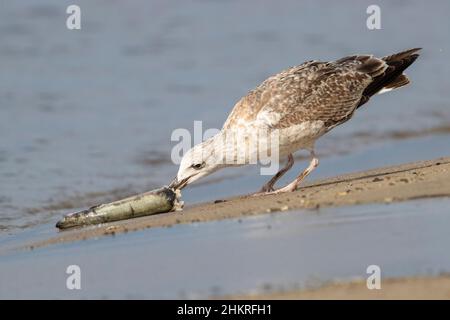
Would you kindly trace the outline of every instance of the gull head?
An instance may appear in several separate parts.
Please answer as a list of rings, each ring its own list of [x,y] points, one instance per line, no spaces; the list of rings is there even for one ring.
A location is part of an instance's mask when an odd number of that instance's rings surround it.
[[[207,176],[225,166],[217,155],[219,150],[218,149],[211,138],[195,146],[186,152],[181,161],[176,178],[172,181],[169,187],[176,189],[181,189],[195,181],[203,177]]]

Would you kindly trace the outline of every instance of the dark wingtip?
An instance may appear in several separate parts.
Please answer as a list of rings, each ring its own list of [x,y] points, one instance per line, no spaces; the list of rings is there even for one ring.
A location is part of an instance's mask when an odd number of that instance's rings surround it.
[[[417,52],[421,50],[424,48],[418,47],[420,48],[415,48],[408,50],[410,51],[410,55],[413,56],[417,57],[416,58],[421,54]]]
[[[406,55],[404,56],[411,55],[423,49],[420,47],[416,47],[418,48],[414,48],[403,51],[396,54],[394,55]]]
[[[406,59],[404,58],[415,56],[416,59],[419,55],[418,51],[422,50],[422,48],[418,47],[419,48],[414,48],[410,49],[400,52],[387,56],[386,56],[381,59],[387,62],[401,60]]]

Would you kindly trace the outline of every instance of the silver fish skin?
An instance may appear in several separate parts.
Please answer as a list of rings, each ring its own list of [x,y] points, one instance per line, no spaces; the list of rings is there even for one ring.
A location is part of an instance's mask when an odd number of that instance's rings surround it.
[[[66,215],[61,220],[57,222],[56,227],[60,229],[64,229],[81,226],[98,224],[133,218],[149,215],[167,212],[174,210],[178,210],[178,192],[168,187],[164,187],[144,193],[106,204],[101,204],[88,209]]]

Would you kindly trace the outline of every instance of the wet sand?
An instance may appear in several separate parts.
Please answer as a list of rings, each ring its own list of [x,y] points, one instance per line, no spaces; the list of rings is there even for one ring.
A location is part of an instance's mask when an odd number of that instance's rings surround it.
[[[375,264],[381,268],[382,288],[385,289],[385,279],[430,276],[449,274],[450,258],[446,244],[450,241],[448,230],[450,223],[450,197],[421,199],[388,204],[383,203],[351,206],[321,208],[313,211],[295,210],[278,214],[269,214],[210,222],[177,225],[171,228],[155,228],[114,236],[49,246],[33,250],[3,250],[0,254],[0,298],[81,299],[172,299],[177,298],[188,299],[288,292],[318,288],[330,284],[347,282],[367,278],[367,266]],[[83,270],[82,290],[67,290],[65,284],[67,279],[66,268],[74,263]],[[432,286],[424,285],[422,290],[429,291]],[[51,229],[51,225],[46,225],[44,229]]]
[[[413,300],[417,299],[444,300],[450,299],[450,275],[442,275],[434,277],[418,277],[394,278],[382,280],[381,289],[377,290],[375,289],[371,290],[367,289],[365,281],[361,280],[349,282],[334,283],[314,289],[294,291],[278,292],[273,292],[264,294],[260,294],[223,297],[227,299],[253,299],[257,300],[264,299],[302,299],[309,300],[326,299],[330,300],[345,299],[355,299],[359,300],[376,299],[382,299],[386,300],[393,299],[404,299]]]
[[[300,209],[315,209],[321,207],[332,207],[374,203],[389,203],[417,199],[435,197],[450,197],[450,156],[433,160],[417,162],[354,173],[308,183],[298,191],[289,194],[250,196],[244,196],[227,199],[218,199],[217,203],[204,203],[196,205],[188,206],[181,212],[172,212],[91,227],[76,229],[60,232],[54,236],[28,244],[26,248],[35,248],[55,244],[76,241],[156,227],[169,227],[173,225],[237,218],[255,215],[283,212]]]

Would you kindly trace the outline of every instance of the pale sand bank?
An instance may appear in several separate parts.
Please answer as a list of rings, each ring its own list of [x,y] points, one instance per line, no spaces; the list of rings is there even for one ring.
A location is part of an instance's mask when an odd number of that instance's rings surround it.
[[[217,203],[205,203],[188,206],[181,212],[173,212],[112,223],[94,227],[81,228],[60,232],[47,239],[31,243],[26,247],[33,248],[54,244],[81,240],[155,227],[167,227],[172,225],[237,218],[254,215],[302,209],[311,209],[319,207],[328,207],[375,203],[388,203],[415,199],[435,197],[450,197],[450,156],[433,160],[417,162],[353,173],[308,183],[301,189],[295,192],[286,194],[258,196],[245,196],[233,198]]]
[[[375,289],[369,290],[366,285],[366,281],[362,280],[358,281],[335,283],[327,285],[314,289],[292,291],[278,292],[244,295],[228,296],[223,298],[230,299],[253,299],[257,300],[268,299],[300,299],[311,300],[324,299],[331,300],[350,299],[365,300],[382,299],[386,300],[401,299],[415,300],[418,299],[433,299],[446,300],[450,299],[450,275],[442,275],[433,277],[416,277],[394,278],[382,280],[381,289]]]

